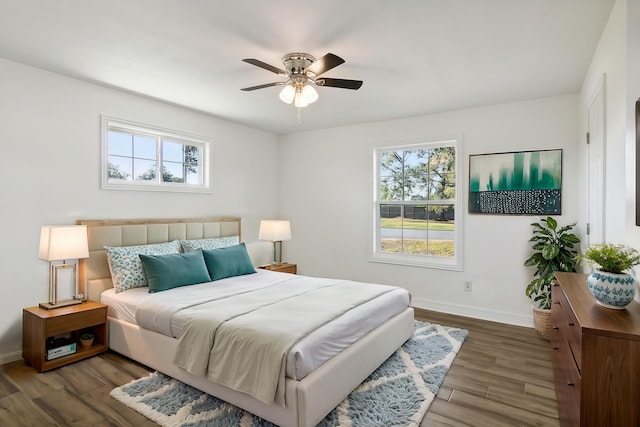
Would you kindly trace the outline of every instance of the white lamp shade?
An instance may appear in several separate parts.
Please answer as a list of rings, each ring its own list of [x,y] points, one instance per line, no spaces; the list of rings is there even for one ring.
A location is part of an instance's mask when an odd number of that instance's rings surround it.
[[[291,239],[291,233],[290,222],[287,220],[262,220],[260,224],[259,237],[260,240],[265,240],[274,242],[278,241],[289,240]]]
[[[88,258],[87,227],[82,225],[76,225],[74,226],[42,226],[41,230],[39,252],[39,258],[48,261]]]
[[[298,90],[295,95],[294,102],[295,107],[299,108],[303,108],[309,105],[305,98],[302,94],[302,91]]]
[[[302,90],[302,95],[307,104],[311,104],[317,100],[319,96],[317,92],[311,85],[307,84]]]
[[[295,88],[291,85],[287,84],[282,90],[279,95],[279,98],[284,102],[288,104],[290,104],[293,102],[296,92]]]

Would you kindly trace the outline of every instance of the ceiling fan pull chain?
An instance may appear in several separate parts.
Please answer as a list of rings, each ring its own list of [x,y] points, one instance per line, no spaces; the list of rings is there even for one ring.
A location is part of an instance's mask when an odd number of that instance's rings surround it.
[[[297,109],[297,114],[298,126],[301,126],[301,109],[299,106]]]

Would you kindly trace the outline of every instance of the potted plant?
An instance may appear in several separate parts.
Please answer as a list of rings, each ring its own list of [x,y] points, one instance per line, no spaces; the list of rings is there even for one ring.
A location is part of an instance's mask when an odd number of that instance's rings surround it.
[[[623,309],[632,301],[635,295],[635,278],[626,272],[640,263],[640,253],[635,249],[619,244],[598,244],[591,246],[582,254],[577,257],[577,261],[585,260],[594,268],[587,280],[588,288],[601,306],[614,309]]]
[[[527,285],[525,293],[533,302],[532,306],[534,317],[534,327],[544,338],[549,339],[551,334],[551,321],[550,317],[551,299],[551,285],[555,271],[576,272],[577,252],[573,247],[581,241],[572,231],[576,224],[574,223],[558,228],[557,221],[550,216],[530,225],[533,227],[532,236],[529,240],[532,244],[532,248],[535,252],[524,262],[524,266],[532,266],[536,268],[533,275],[534,279]]]
[[[90,332],[85,332],[80,335],[80,342],[81,346],[86,348],[92,346],[94,339],[94,334]]]

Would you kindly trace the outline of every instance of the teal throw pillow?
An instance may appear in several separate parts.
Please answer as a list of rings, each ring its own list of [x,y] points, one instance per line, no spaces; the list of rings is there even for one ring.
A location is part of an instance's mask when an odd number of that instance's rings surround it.
[[[231,277],[255,273],[256,271],[246,249],[245,244],[241,244],[218,249],[202,250],[210,277],[213,281]]]
[[[140,259],[146,275],[149,286],[149,292],[151,293],[163,291],[178,287],[196,284],[211,281],[201,250],[192,252],[157,256],[140,254]]]

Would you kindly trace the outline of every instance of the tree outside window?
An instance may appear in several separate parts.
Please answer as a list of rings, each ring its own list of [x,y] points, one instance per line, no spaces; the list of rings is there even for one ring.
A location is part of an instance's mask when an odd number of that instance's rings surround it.
[[[209,191],[207,159],[209,141],[194,138],[187,135],[182,135],[175,132],[103,117],[103,151],[106,164],[103,164],[103,188],[137,189],[173,191]]]
[[[456,141],[446,141],[435,143],[429,143],[376,149],[376,185],[374,258],[382,259],[387,258],[396,262],[403,263],[458,265],[458,233],[456,211],[458,202],[456,189],[457,175]]]

